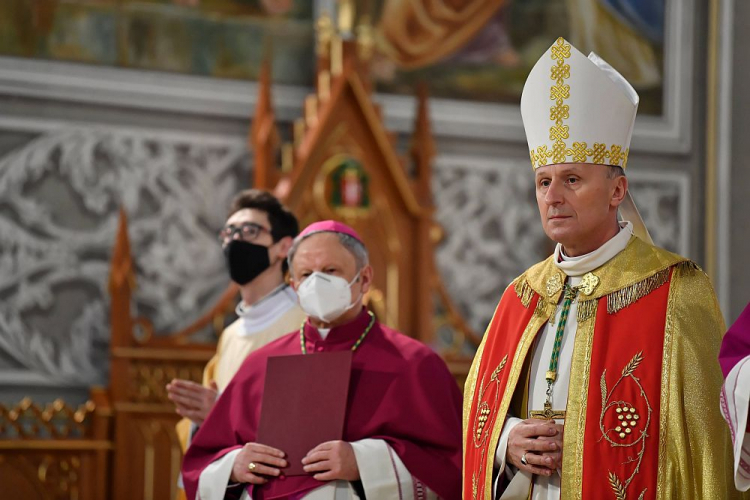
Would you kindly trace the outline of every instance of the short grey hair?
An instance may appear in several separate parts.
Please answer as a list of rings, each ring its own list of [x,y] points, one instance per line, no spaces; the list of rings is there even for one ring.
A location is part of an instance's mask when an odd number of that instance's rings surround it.
[[[347,234],[330,231],[316,231],[295,239],[287,255],[287,259],[290,275],[294,277],[292,265],[293,259],[300,244],[309,237],[316,234],[325,233],[333,233],[338,237],[339,242],[354,256],[357,272],[369,264],[369,254],[363,243],[357,239]]]
[[[615,179],[621,176],[625,176],[625,174],[624,169],[620,166],[612,166],[608,165],[607,178],[610,179]]]

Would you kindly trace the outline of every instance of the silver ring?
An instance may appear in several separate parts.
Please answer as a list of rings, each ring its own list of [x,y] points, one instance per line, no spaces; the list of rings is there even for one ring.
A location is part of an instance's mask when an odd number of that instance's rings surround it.
[[[521,457],[520,461],[524,466],[528,466],[528,462],[526,458],[526,453],[524,453]]]

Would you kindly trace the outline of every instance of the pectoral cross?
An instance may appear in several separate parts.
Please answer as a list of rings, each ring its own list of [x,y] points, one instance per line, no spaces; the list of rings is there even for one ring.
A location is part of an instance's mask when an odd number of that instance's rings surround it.
[[[547,420],[556,419],[564,419],[566,414],[566,410],[553,410],[551,403],[548,399],[544,404],[544,410],[536,410],[530,412],[531,418],[538,419],[543,419]]]
[[[546,399],[543,410],[536,410],[530,412],[531,417],[537,419],[565,419],[565,410],[553,410],[551,403],[553,388],[557,376],[558,366],[562,343],[564,331],[570,311],[572,303],[581,289],[582,284],[573,288],[567,284],[563,284],[563,296],[564,300],[560,318],[556,331],[549,367],[545,375],[547,383]],[[592,289],[587,293],[591,293],[597,284],[585,285]],[[584,281],[599,280],[591,274],[592,278]]]

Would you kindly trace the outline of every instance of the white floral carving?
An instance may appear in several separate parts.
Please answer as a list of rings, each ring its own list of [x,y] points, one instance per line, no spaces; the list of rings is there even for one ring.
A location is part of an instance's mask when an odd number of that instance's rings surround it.
[[[218,144],[199,144],[129,132],[103,132],[90,129],[68,130],[46,134],[0,159],[0,335],[0,349],[27,368],[72,383],[105,383],[108,363],[109,322],[107,280],[119,209],[122,205],[129,217],[129,235],[136,262],[138,287],[135,297],[134,314],[143,314],[153,322],[157,333],[187,326],[209,308],[228,283],[215,235],[225,218],[228,203],[235,192],[249,183],[248,152],[241,141]]]
[[[490,162],[484,159],[440,157],[435,168],[433,185],[437,220],[444,228],[445,238],[438,248],[436,257],[438,266],[449,293],[475,332],[483,333],[503,292],[510,282],[526,268],[544,258],[545,250],[551,248],[541,227],[528,168],[521,167],[517,162]]]

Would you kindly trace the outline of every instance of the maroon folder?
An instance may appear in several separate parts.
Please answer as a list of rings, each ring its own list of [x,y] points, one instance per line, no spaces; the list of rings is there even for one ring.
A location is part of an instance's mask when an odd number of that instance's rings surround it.
[[[351,369],[352,350],[334,352],[272,357],[268,359],[257,441],[285,452],[289,466],[282,471],[287,476],[305,475],[301,461],[311,449],[324,442],[342,439],[345,419]]]

